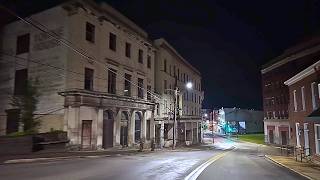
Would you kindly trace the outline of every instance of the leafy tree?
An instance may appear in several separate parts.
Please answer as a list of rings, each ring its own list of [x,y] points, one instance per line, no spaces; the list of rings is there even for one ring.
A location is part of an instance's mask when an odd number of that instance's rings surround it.
[[[25,90],[22,94],[12,96],[11,101],[11,105],[21,110],[21,113],[20,120],[23,124],[23,128],[24,132],[29,133],[37,133],[39,125],[40,125],[40,121],[35,118],[34,115],[35,112],[39,101],[38,99],[39,95],[38,89],[37,87],[38,81],[27,80]]]

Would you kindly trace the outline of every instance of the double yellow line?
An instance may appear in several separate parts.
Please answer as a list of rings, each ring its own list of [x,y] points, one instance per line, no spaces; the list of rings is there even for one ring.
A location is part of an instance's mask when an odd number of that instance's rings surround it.
[[[232,149],[221,153],[219,153],[219,154],[212,157],[204,163],[199,166],[194,170],[187,176],[183,179],[186,180],[196,180],[199,175],[210,165],[214,162],[225,156],[231,151],[234,149]]]

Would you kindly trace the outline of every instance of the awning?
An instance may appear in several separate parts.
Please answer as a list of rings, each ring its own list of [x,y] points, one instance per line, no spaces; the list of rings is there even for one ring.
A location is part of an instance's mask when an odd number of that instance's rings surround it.
[[[319,121],[320,123],[320,108],[319,108],[315,110],[307,116],[305,120],[308,121],[314,121],[312,122],[316,121]]]

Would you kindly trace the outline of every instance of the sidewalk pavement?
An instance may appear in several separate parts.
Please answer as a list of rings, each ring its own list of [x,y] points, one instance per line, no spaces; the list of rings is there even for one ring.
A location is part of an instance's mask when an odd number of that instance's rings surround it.
[[[306,162],[297,162],[294,157],[277,156],[269,155],[264,156],[268,159],[281,166],[291,170],[298,174],[299,174],[309,179],[318,180],[320,180],[320,165],[318,165]]]
[[[105,157],[109,157],[125,155],[130,155],[145,154],[161,152],[176,152],[191,151],[208,150],[211,148],[202,144],[197,144],[199,145],[194,145],[186,147],[187,146],[180,146],[176,147],[173,151],[172,148],[155,149],[155,151],[151,151],[151,149],[144,149],[142,152],[137,149],[131,149],[127,148],[123,149],[111,149],[107,150],[87,151],[76,151],[54,152],[37,152],[28,154],[18,155],[12,155],[0,156],[0,164],[10,164],[21,163],[40,162],[47,161],[62,160],[80,158],[90,158]]]

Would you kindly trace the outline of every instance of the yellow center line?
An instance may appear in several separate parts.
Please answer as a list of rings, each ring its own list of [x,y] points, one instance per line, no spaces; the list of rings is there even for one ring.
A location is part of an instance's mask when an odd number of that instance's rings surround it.
[[[233,149],[231,150],[230,150],[220,153],[219,154],[212,157],[204,163],[199,166],[194,170],[187,176],[183,179],[186,180],[196,180],[199,175],[210,165],[214,162],[225,156],[234,149]]]

